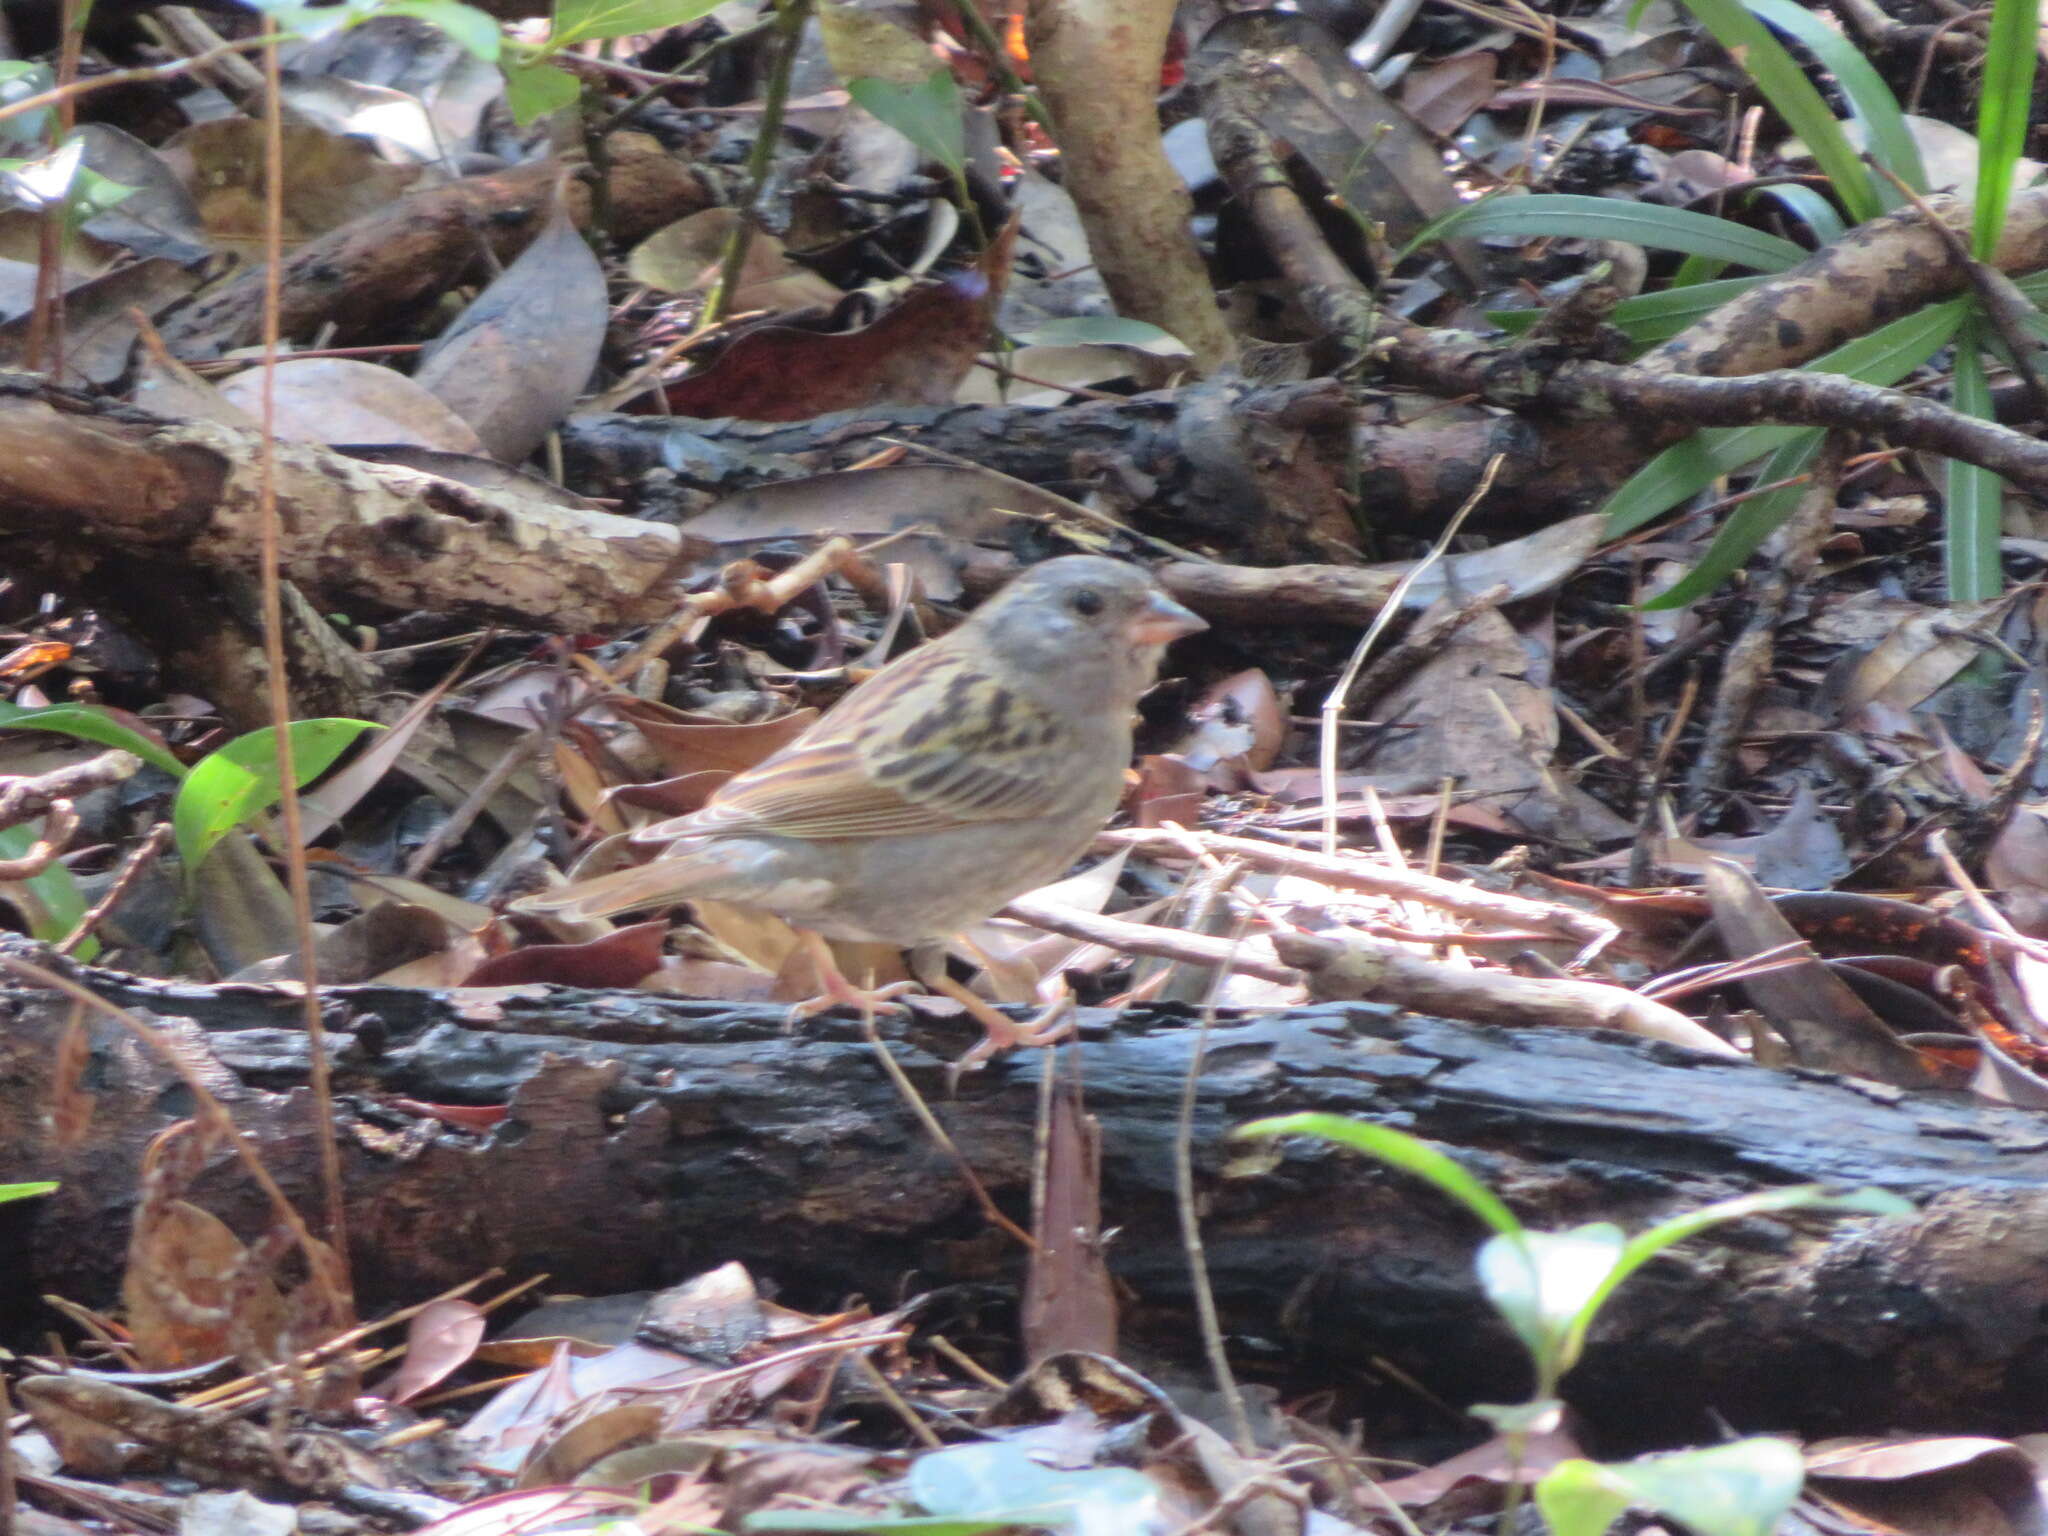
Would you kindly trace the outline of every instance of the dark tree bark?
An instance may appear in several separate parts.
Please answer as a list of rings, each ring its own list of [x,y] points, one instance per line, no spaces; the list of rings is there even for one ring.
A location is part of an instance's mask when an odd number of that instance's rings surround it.
[[[1484,1307],[1470,1275],[1478,1228],[1428,1187],[1352,1156],[1302,1146],[1254,1169],[1226,1132],[1255,1116],[1313,1107],[1371,1116],[1448,1145],[1536,1226],[1612,1220],[1632,1229],[1714,1199],[1799,1180],[1882,1184],[1924,1203],[1915,1220],[1772,1218],[1724,1228],[1649,1266],[1620,1292],[1568,1386],[1569,1399],[1621,1441],[1707,1434],[1710,1409],[1741,1427],[1851,1433],[1888,1427],[2018,1429],[2037,1423],[2048,1362],[2048,1118],[1941,1093],[1912,1094],[1761,1068],[1605,1035],[1486,1029],[1348,1004],[1227,1022],[1214,1032],[1194,1132],[1210,1272],[1231,1334],[1266,1342],[1289,1385],[1326,1380],[1371,1400],[1369,1362],[1390,1359],[1451,1403],[1510,1400],[1523,1388],[1518,1352]],[[585,1293],[649,1288],[735,1258],[800,1302],[833,1303],[856,1291],[882,1301],[948,1284],[1015,1286],[1022,1254],[995,1243],[950,1165],[923,1136],[852,1024],[829,1018],[791,1037],[774,1009],[529,987],[467,996],[359,986],[330,994],[354,1271],[365,1308],[415,1300],[493,1264]],[[191,1104],[165,1067],[110,1020],[94,1022],[90,1135],[70,1151],[50,1139],[50,1056],[70,1005],[40,992],[0,993],[0,1178],[61,1178],[56,1197],[0,1208],[0,1243],[12,1254],[4,1318],[16,1338],[52,1324],[35,1299],[47,1291],[104,1306],[115,1297],[142,1143]],[[1197,1031],[1179,1012],[1089,1017],[1082,1048],[1089,1108],[1102,1122],[1110,1264],[1130,1293],[1124,1332],[1140,1364],[1198,1361],[1172,1193],[1174,1114]],[[152,1014],[198,1060],[300,1208],[318,1210],[315,1144],[294,1002],[269,988],[158,983],[80,969],[105,997]],[[944,1097],[942,1064],[969,1043],[963,1025],[927,1020],[895,1025],[887,1039],[1000,1203],[1021,1215],[1030,1173],[1037,1067],[1030,1055],[1001,1063]],[[192,1196],[249,1236],[270,1224],[260,1199],[222,1153]],[[512,1106],[508,1119],[485,1137],[455,1131],[393,1104],[398,1099]]]

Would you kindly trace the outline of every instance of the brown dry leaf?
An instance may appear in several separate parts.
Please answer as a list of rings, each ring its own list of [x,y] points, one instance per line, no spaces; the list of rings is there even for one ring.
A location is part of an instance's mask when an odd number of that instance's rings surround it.
[[[2010,1441],[1968,1436],[1928,1436],[1881,1440],[1820,1442],[1807,1450],[1808,1472],[1824,1495],[1905,1536],[2035,1536],[2048,1527],[2048,1513],[2031,1456]]]
[[[1235,69],[1243,58],[1259,59],[1263,67],[1253,107],[1263,127],[1295,148],[1339,197],[1366,219],[1385,226],[1387,240],[1398,248],[1461,201],[1436,144],[1346,54],[1324,27],[1308,16],[1262,9],[1227,16],[1207,33],[1189,66],[1196,81],[1210,71]],[[1482,281],[1485,269],[1475,242],[1455,236],[1443,242],[1444,253],[1474,282]]]
[[[1026,1358],[1038,1359],[1072,1349],[1116,1356],[1119,1308],[1101,1242],[1101,1126],[1083,1110],[1076,1077],[1064,1073],[1054,1085],[1048,1130],[1043,1205],[1033,1226],[1037,1246],[1031,1254],[1019,1320]]]
[[[974,268],[913,291],[875,322],[859,331],[830,335],[770,326],[740,334],[707,368],[665,388],[669,411],[680,416],[768,421],[803,421],[827,413],[885,403],[947,404],[986,345],[1007,274],[1018,225],[1014,217]]]
[[[54,1144],[60,1150],[71,1150],[81,1145],[90,1126],[93,1112],[93,1097],[84,1088],[83,1077],[90,1055],[90,1037],[85,1020],[84,1005],[75,1003],[59,1040],[52,1065],[50,1095],[50,1112]]]
[[[126,372],[138,331],[131,310],[153,319],[198,288],[200,277],[163,258],[149,258],[71,287],[64,295],[64,383],[94,387],[110,386]],[[29,317],[24,315],[0,325],[0,367],[26,367]]]
[[[669,923],[658,919],[630,925],[598,939],[579,944],[532,944],[486,960],[460,983],[468,987],[496,987],[537,982],[591,988],[634,988],[660,965]]]
[[[489,454],[507,463],[521,462],[562,420],[588,383],[599,356],[608,317],[608,295],[602,267],[559,202],[540,234],[424,353],[413,378],[472,426]]]
[[[1174,745],[1173,752],[1199,771],[1212,775],[1210,782],[1219,789],[1238,790],[1248,782],[1247,776],[1271,769],[1286,742],[1288,727],[1286,712],[1267,673],[1255,667],[1233,675],[1211,686],[1188,712],[1194,728]]]
[[[734,724],[706,716],[697,716],[657,703],[621,696],[612,701],[615,714],[640,730],[673,775],[692,774],[710,770],[737,772],[750,768],[803,734],[818,717],[817,709],[798,709],[776,719],[748,724]]]
[[[1170,821],[1189,826],[1198,822],[1206,791],[1208,777],[1178,754],[1149,754],[1138,760],[1137,782],[1127,801],[1137,826],[1154,828]]]
[[[383,900],[316,937],[316,973],[321,985],[349,985],[363,983],[424,959],[445,953],[462,934],[439,912],[422,905]],[[234,974],[230,979],[240,982],[271,982],[298,977],[297,947],[289,952],[265,959]]]
[[[416,381],[392,369],[352,358],[310,358],[281,360],[275,370],[276,433],[281,439],[328,444],[403,444],[465,454],[480,454],[484,447],[474,428]],[[234,375],[220,383],[219,394],[236,409],[250,415],[260,413],[264,371],[257,367]]]
[[[1911,712],[1982,652],[1967,632],[1990,632],[2018,598],[2018,592],[1987,602],[1958,604],[1939,609],[1923,608],[1897,625],[1860,661],[1842,697],[1843,716],[1848,717],[1869,706],[1880,705]]]
[[[1933,1076],[1919,1056],[1893,1034],[1838,976],[1818,959],[1748,977],[1741,984],[1751,1003],[1793,1044],[1802,1065],[1905,1086],[1928,1086]],[[1703,874],[1715,921],[1731,958],[1744,958],[1800,941],[1797,931],[1748,873],[1727,859],[1709,859]]]
[[[776,977],[751,966],[723,961],[664,956],[663,963],[639,982],[639,990],[700,1000],[738,1002],[768,1002],[774,1000]]]
[[[444,1298],[430,1303],[415,1315],[408,1326],[405,1355],[399,1367],[374,1393],[389,1403],[404,1404],[452,1374],[472,1357],[486,1330],[486,1314],[475,1304],[459,1298]]]
[[[618,1452],[653,1443],[662,1431],[664,1414],[660,1405],[640,1402],[617,1402],[569,1425],[556,1436],[537,1443],[519,1473],[514,1486],[525,1488],[543,1488],[571,1483],[595,1463]]]
[[[1457,55],[1409,73],[1401,82],[1400,100],[1402,106],[1423,129],[1444,139],[1454,135],[1467,119],[1493,96],[1498,82],[1498,58],[1492,51],[1480,50]]]
[[[702,807],[716,790],[734,776],[732,770],[701,770],[647,783],[624,785],[607,791],[606,805],[649,814],[630,818],[634,826],[643,826],[652,821],[672,819],[690,814]]]
[[[286,1312],[283,1298],[268,1277],[230,1284],[248,1256],[244,1243],[216,1216],[181,1199],[159,1204],[146,1202],[140,1209],[122,1283],[122,1298],[137,1360],[143,1370],[163,1370],[234,1356],[237,1340],[276,1340],[285,1332]],[[238,1291],[243,1310],[238,1317],[229,1306],[233,1291]]]
[[[1491,806],[1528,830],[1572,845],[1609,842],[1631,838],[1634,829],[1552,769],[1561,731],[1549,682],[1549,652],[1493,608],[1472,617],[1392,695],[1370,704],[1372,716],[1390,728],[1361,766],[1377,774],[1453,779],[1461,804]]]
[[[659,291],[679,294],[706,291],[719,279],[725,245],[741,216],[730,207],[712,207],[689,215],[648,236],[628,255],[627,270],[633,281]],[[814,272],[789,260],[782,243],[771,234],[757,230],[750,239],[735,291],[726,306],[727,312],[771,314],[837,304],[845,295],[842,290]]]
[[[422,184],[424,167],[386,164],[363,140],[300,122],[284,126],[284,169],[283,207],[286,249],[375,210]],[[217,247],[260,260],[264,244],[267,175],[262,122],[237,116],[196,124],[180,131],[162,146],[161,155],[179,173],[198,206],[206,231]]]

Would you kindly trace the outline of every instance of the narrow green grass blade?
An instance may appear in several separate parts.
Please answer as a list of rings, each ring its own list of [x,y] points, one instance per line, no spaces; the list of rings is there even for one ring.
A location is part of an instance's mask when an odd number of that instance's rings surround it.
[[[1979,466],[1951,458],[1945,478],[1945,555],[1949,599],[1956,603],[1982,601],[1998,596],[2004,587],[1999,547],[2002,528],[2003,480]],[[1981,341],[1982,322],[1973,315],[1964,325],[1957,346],[1952,404],[1957,411],[1989,421],[1993,416]]]
[[[1981,261],[1991,259],[2003,228],[2018,160],[2023,154],[2028,131],[2033,84],[2036,71],[2040,0],[1995,0],[1986,51],[1978,117],[1979,165],[1973,228],[1973,251]]]
[[[1817,89],[1763,23],[1737,0],[1683,0],[1684,4],[1734,57],[1785,122],[1803,141],[1855,223],[1865,222],[1885,210],[1871,176]]]
[[[1764,279],[1760,277],[1743,277],[1636,295],[1618,304],[1608,319],[1639,346],[1645,347],[1671,339]],[[1512,335],[1522,335],[1531,330],[1544,311],[1536,309],[1487,311],[1487,320]]]
[[[1929,190],[1918,146],[1907,127],[1896,97],[1859,48],[1816,14],[1791,0],[1744,0],[1749,9],[1771,25],[1791,35],[1820,61],[1839,85],[1856,119],[1864,126],[1872,157],[1919,193]],[[1896,188],[1880,177],[1872,190],[1888,208],[1906,201]]]
[[[1655,456],[1609,499],[1605,534],[1610,537],[1626,533],[1664,514],[1723,475],[1779,448],[1811,428],[1765,425],[1702,431]],[[1838,348],[1807,365],[1806,371],[1841,373],[1868,383],[1890,385],[1909,374],[1950,339],[1961,321],[1970,301],[1958,299],[1928,306]]]
[[[1722,260],[1764,272],[1783,271],[1809,254],[1793,242],[1725,220],[1691,211],[1590,196],[1558,194],[1499,196],[1480,200],[1433,222],[1417,240],[1455,231],[1463,235],[1554,236],[1613,240]]]
[[[1744,499],[1722,523],[1702,558],[1672,587],[1641,604],[1646,611],[1681,608],[1717,589],[1791,515],[1807,487],[1794,484]],[[1803,473],[1825,438],[1822,430],[1807,428],[1777,449],[1758,472],[1756,483],[1770,485]]]

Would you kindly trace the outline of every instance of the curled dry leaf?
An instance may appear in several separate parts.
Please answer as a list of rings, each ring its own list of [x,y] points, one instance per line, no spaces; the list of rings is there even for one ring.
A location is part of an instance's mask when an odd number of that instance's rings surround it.
[[[830,335],[769,326],[739,335],[711,365],[665,388],[668,409],[678,416],[796,422],[829,413],[883,403],[948,404],[986,344],[1005,281],[1018,225],[1013,218],[976,267],[914,290],[875,322],[859,331]]]
[[[668,923],[661,919],[631,925],[584,944],[532,944],[485,961],[461,983],[466,986],[485,987],[539,983],[598,988],[633,988],[660,966]]]

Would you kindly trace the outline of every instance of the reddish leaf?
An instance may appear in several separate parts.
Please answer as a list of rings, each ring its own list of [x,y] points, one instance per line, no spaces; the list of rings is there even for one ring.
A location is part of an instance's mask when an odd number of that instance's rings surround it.
[[[472,1356],[485,1331],[485,1313],[470,1301],[450,1298],[429,1303],[409,1324],[405,1357],[398,1368],[375,1393],[392,1404],[407,1403],[466,1363]]]
[[[599,988],[631,988],[660,966],[668,922],[659,919],[628,926],[597,940],[580,944],[537,944],[486,960],[461,983],[471,987],[540,983]]]
[[[798,421],[833,412],[884,403],[947,404],[987,343],[994,312],[1001,299],[1018,224],[1013,218],[976,267],[914,291],[872,324],[855,332],[826,335],[782,327],[763,327],[738,336],[708,368],[665,387],[668,408],[675,415],[769,421]]]

